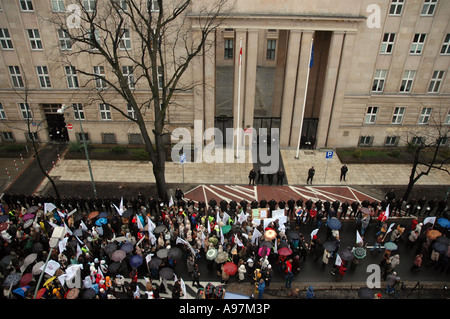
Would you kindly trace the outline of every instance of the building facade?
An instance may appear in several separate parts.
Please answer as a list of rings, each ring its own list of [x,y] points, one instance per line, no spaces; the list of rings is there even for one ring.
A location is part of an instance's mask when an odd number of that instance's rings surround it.
[[[280,128],[280,146],[296,148],[300,142],[314,141],[316,148],[329,148],[367,146],[400,146],[406,144],[401,133],[410,130],[424,130],[435,124],[450,126],[450,0],[350,0],[334,1],[282,0],[276,1],[248,0],[237,2],[210,39],[213,44],[192,62],[183,79],[197,85],[176,95],[167,115],[167,130],[183,127],[193,130],[195,121],[201,121],[203,129],[216,127],[223,131],[227,128]],[[26,123],[31,124],[33,137],[43,142],[80,140],[80,121],[88,141],[98,144],[140,144],[142,140],[137,126],[117,112],[91,98],[91,86],[102,87],[100,80],[85,86],[86,80],[70,68],[57,63],[58,57],[71,47],[61,30],[45,22],[45,18],[65,10],[70,0],[0,0],[0,129],[2,142],[24,142],[30,138]],[[186,17],[186,26],[195,37],[202,19],[197,1],[193,1]],[[108,77],[108,69],[93,57],[74,63],[83,64]],[[132,51],[140,45],[134,33],[130,32],[124,35],[123,45]],[[137,81],[134,93],[144,100],[149,88]],[[61,114],[56,111],[63,105],[73,105],[72,111]],[[149,112],[144,116],[151,128],[153,115]],[[123,101],[123,113],[132,112]]]

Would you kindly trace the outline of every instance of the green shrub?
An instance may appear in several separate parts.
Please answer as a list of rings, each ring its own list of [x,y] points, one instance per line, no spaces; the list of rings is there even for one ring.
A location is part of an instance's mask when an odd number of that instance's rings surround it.
[[[358,149],[355,149],[352,154],[353,156],[353,157],[357,158],[361,158],[362,156],[362,150]]]
[[[126,153],[127,150],[126,149],[124,146],[116,146],[111,149],[111,151],[115,154],[122,154]]]
[[[397,150],[394,150],[390,152],[389,151],[388,155],[395,158],[399,158],[401,156],[401,152]]]
[[[145,149],[130,149],[130,151],[132,159],[137,160],[149,160],[149,156]]]

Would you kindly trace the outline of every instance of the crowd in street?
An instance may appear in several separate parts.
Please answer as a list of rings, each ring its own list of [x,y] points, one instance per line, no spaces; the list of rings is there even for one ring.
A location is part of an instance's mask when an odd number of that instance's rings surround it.
[[[210,199],[208,203],[185,199],[182,189],[178,188],[168,202],[139,193],[135,198],[58,198],[4,193],[2,199],[0,222],[0,279],[3,284],[3,298],[40,298],[55,299],[94,298],[103,299],[138,298],[159,299],[162,293],[169,293],[174,300],[186,295],[185,281],[189,280],[201,293],[201,298],[222,298],[223,287],[200,286],[201,274],[199,264],[206,263],[209,271],[216,273],[224,288],[231,281],[252,283],[255,298],[262,298],[275,272],[284,276],[286,289],[291,289],[294,278],[301,270],[307,257],[329,268],[337,281],[345,280],[346,274],[368,253],[383,252],[380,264],[388,293],[397,293],[402,282],[395,270],[400,261],[396,248],[399,244],[415,249],[415,259],[411,261],[411,271],[420,271],[423,264],[432,265],[437,269],[450,273],[449,255],[448,210],[446,201],[433,199],[398,204],[392,189],[382,201],[343,202],[303,199],[247,201],[240,202]],[[360,239],[354,247],[341,247],[340,228],[347,219],[355,224]],[[49,242],[56,227],[64,227],[66,234],[55,248]],[[177,266],[181,263],[186,263],[190,278],[177,278]],[[389,217],[403,215],[414,215],[406,222],[391,222]],[[377,238],[365,238],[368,225],[376,226]],[[319,238],[318,231],[326,227],[326,239]],[[262,210],[268,215],[255,217],[253,210]],[[314,298],[314,286],[308,289],[307,298]],[[168,292],[167,280],[173,280],[173,287]],[[145,279],[145,290],[138,283],[139,279]],[[307,227],[315,230],[309,234],[302,234]],[[77,278],[81,279],[81,287],[74,287]]]

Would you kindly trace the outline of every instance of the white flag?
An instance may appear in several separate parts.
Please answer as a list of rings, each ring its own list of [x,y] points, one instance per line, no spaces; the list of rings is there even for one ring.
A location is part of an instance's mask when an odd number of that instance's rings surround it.
[[[225,211],[222,221],[225,225],[226,224],[228,223],[230,217]]]
[[[436,221],[436,217],[428,217],[423,220],[423,225],[427,225],[425,224],[430,223],[434,225],[435,221]]]
[[[252,236],[252,244],[256,244],[255,243],[262,234],[256,229],[255,228]]]
[[[153,232],[156,227],[156,226],[151,220],[148,216],[147,218],[147,222],[148,232],[151,233]]]
[[[310,236],[312,240],[313,236],[317,234],[319,230],[318,228],[316,229],[315,229],[311,232]]]
[[[69,238],[67,237],[65,237],[65,238],[60,241],[59,240],[58,246],[59,248],[59,252],[62,253],[66,250],[66,246]]]
[[[388,205],[384,214],[386,219],[386,221],[389,217],[389,205]]]
[[[245,221],[247,220],[247,215],[242,211],[239,216],[239,220],[238,218],[239,223],[241,223],[241,224]]]
[[[275,238],[274,252],[276,255],[278,253],[277,246],[277,241]]]
[[[173,206],[174,204],[173,198],[171,194],[171,196],[169,202],[169,207]]]
[[[45,264],[39,269],[43,271],[44,271],[44,266],[45,268],[45,273],[46,273],[51,276],[55,276],[54,275],[56,271],[56,270],[60,268],[60,264],[57,262],[53,260],[50,260],[47,264],[46,268],[45,265]]]
[[[363,242],[363,240],[358,230],[356,230],[356,242],[357,244],[361,242]]]
[[[141,230],[144,228],[144,227],[141,220],[139,216],[136,216],[136,220],[138,229]]]
[[[44,214],[48,214],[47,213],[49,210],[50,212],[57,208],[53,203],[44,203]]]
[[[342,262],[342,260],[340,256],[339,255],[338,253],[336,256],[336,258],[335,265],[340,266],[341,266]]]
[[[390,232],[395,224],[396,223],[391,223],[386,233],[386,235]]]
[[[237,236],[237,234],[234,235],[236,244],[241,247],[244,246],[243,244]]]
[[[121,201],[119,207],[119,209],[114,203],[113,205],[117,211],[120,216],[122,216],[122,215],[124,212],[123,202],[123,198],[122,196]]]
[[[209,219],[207,219],[206,223],[207,221],[207,226],[208,234],[212,233],[211,232],[211,227]]]
[[[151,242],[152,245],[154,245],[157,240],[153,233],[151,232],[149,232],[149,238]]]
[[[183,294],[183,299],[186,299],[187,298],[186,287],[184,280],[181,277],[180,279],[181,287]]]
[[[224,242],[224,236],[222,230],[222,228],[220,228],[220,232],[221,242],[222,246]]]
[[[87,227],[83,221],[82,219],[80,222],[80,223],[82,230],[88,232],[88,228]]]

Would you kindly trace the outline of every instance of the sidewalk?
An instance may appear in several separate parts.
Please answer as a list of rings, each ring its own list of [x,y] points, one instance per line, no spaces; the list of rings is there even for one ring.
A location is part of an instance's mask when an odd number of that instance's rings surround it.
[[[405,164],[349,164],[346,182],[339,182],[340,170],[342,164],[336,154],[329,163],[325,158],[325,152],[317,150],[312,151],[306,150],[300,150],[299,159],[295,159],[296,149],[282,149],[281,153],[289,185],[306,185],[307,172],[311,165],[315,167],[316,173],[313,183],[315,185],[407,185],[412,166]],[[166,183],[183,183],[183,166],[184,168],[184,182],[196,184],[248,184],[248,174],[254,164],[246,157],[245,162],[241,163],[212,163],[188,163],[183,165],[171,162],[166,162]],[[142,161],[107,161],[91,160],[91,165],[95,182],[121,182],[154,183],[155,181],[152,170],[152,163]],[[62,160],[51,172],[51,176],[63,181],[90,181],[88,166],[85,160]],[[428,176],[423,176],[416,185],[450,185],[450,178],[446,172],[433,170]]]

